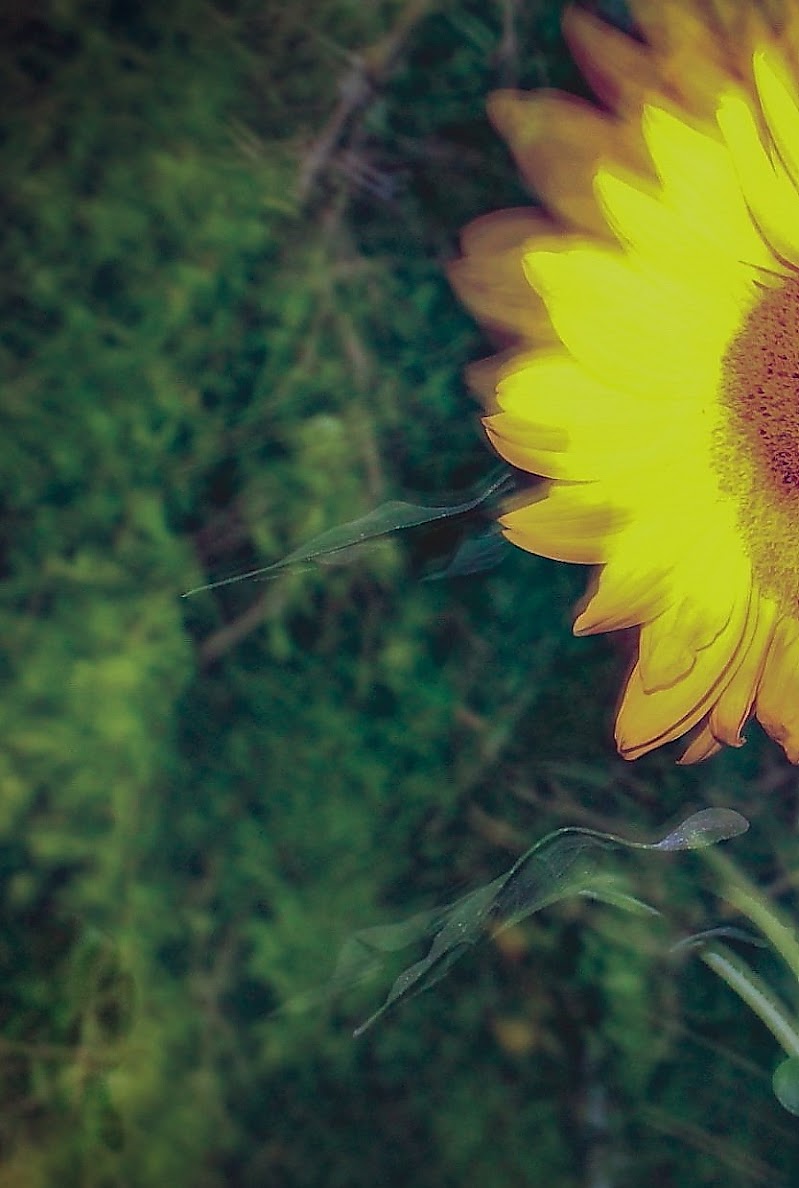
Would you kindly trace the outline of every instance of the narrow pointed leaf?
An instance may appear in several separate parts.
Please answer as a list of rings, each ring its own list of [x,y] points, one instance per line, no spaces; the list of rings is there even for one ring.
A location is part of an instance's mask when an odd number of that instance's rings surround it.
[[[187,597],[200,592],[254,579],[267,580],[290,568],[311,563],[351,560],[358,547],[369,541],[403,530],[450,519],[467,514],[510,489],[514,482],[512,473],[504,467],[468,499],[449,504],[425,505],[402,501],[389,501],[353,520],[325,531],[270,565],[230,576],[189,590],[182,597]]]

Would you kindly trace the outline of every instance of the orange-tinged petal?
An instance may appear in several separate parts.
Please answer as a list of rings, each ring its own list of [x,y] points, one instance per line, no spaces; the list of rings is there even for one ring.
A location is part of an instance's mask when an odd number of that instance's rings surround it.
[[[554,234],[552,222],[546,216],[526,210],[508,210],[476,220],[462,232],[462,256],[449,265],[449,280],[459,297],[475,316],[490,326],[518,338],[534,340],[539,343],[553,337],[550,322],[541,298],[528,283],[523,264],[526,244],[539,241]]]
[[[700,652],[712,644],[728,624],[736,603],[749,583],[749,574],[719,525],[713,533],[700,533],[693,544],[683,541],[671,578],[672,586],[668,608],[641,629],[639,647],[639,667],[642,689],[648,694],[671,687],[691,671]]]
[[[705,605],[690,596],[674,599],[662,614],[642,627],[639,646],[639,672],[642,689],[647,694],[670,688],[688,674],[694,666],[699,651],[710,646],[727,624],[732,610],[733,598],[732,593],[726,602]]]
[[[727,41],[719,36],[719,29],[708,24],[708,10],[698,11],[694,0],[690,4],[679,0],[630,0],[630,7],[637,26],[656,54],[663,84],[692,115],[702,118],[712,118],[717,95],[729,78],[733,63]]]
[[[583,9],[572,6],[565,11],[563,19],[563,31],[572,54],[593,91],[610,109],[620,115],[630,116],[638,113],[644,96],[664,89],[657,58],[650,49],[615,29]]]
[[[741,648],[748,646],[750,590],[740,589],[727,624],[710,645],[697,654],[696,661],[691,670],[685,677],[667,688],[647,693],[642,683],[640,665],[636,663],[623,694],[616,725],[616,741],[623,758],[633,759],[684,734],[697,724],[717,698],[729,679],[731,668]]]
[[[613,161],[633,169],[649,170],[648,161],[640,130],[621,126],[586,102],[560,92],[541,91],[530,94],[513,91],[497,91],[488,98],[488,111],[493,123],[511,148],[522,176],[535,194],[568,226],[608,239],[608,229],[592,193],[591,180],[600,161]]]
[[[743,3],[739,0],[714,0],[710,3],[699,3],[695,0],[629,0],[630,8],[638,28],[654,51],[665,86],[670,86],[687,110],[703,118],[712,118],[713,94],[723,89],[725,80],[741,79],[754,90],[751,80],[751,51],[753,46],[766,42],[778,31],[781,45],[796,44],[790,29],[796,23],[792,5],[777,1],[770,14],[763,3]]]
[[[799,763],[799,623],[795,618],[781,620],[776,627],[759,686],[755,703],[756,716],[768,733],[782,745],[790,762]]]
[[[504,376],[510,371],[516,370],[518,363],[518,351],[513,347],[500,353],[474,362],[466,367],[466,381],[472,390],[492,411],[496,404],[496,391]]]
[[[698,730],[678,761],[679,765],[692,765],[708,759],[722,750],[722,745],[711,732],[709,726],[706,721]]]
[[[796,88],[784,63],[773,49],[768,52],[760,49],[754,55],[754,71],[759,97],[768,125],[769,131],[779,154],[795,185],[799,185],[799,110]]]
[[[739,665],[730,681],[717,700],[709,716],[709,727],[715,739],[727,745],[738,746],[744,744],[741,732],[751,713],[766,660],[777,619],[777,608],[771,600],[754,596],[751,605],[751,613],[756,616],[756,628],[750,644],[740,659]]]
[[[775,23],[775,29],[784,58],[791,72],[795,77],[799,71],[799,13],[794,5],[780,5],[778,11],[778,19]],[[758,44],[758,41],[754,41],[749,44]]]

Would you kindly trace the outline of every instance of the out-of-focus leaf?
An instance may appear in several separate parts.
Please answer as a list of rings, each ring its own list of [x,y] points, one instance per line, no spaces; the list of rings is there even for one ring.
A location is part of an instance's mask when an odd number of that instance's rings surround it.
[[[676,955],[699,948],[706,944],[720,940],[734,940],[760,948],[768,948],[767,943],[762,939],[744,929],[733,926],[717,926],[688,936],[683,938],[672,947],[671,951],[672,955]]]
[[[253,579],[266,580],[289,568],[312,563],[329,564],[336,561],[350,561],[356,555],[358,547],[369,541],[395,532],[464,516],[511,489],[514,482],[513,474],[505,467],[470,497],[454,503],[438,505],[424,505],[403,501],[389,501],[358,518],[325,531],[273,564],[228,577],[187,591],[183,596],[188,597],[194,594]],[[467,568],[459,572],[470,572]]]
[[[463,576],[467,576],[493,568],[501,562],[507,554],[508,544],[497,525],[492,525],[488,530],[473,537],[468,537],[460,543],[453,556],[443,568],[427,574],[425,580],[431,581]]]
[[[788,1112],[799,1116],[799,1057],[790,1057],[781,1063],[774,1072],[772,1082],[773,1091],[780,1103]]]
[[[660,840],[651,843],[630,841],[616,835],[583,828],[564,828],[546,836],[520,857],[509,871],[449,905],[393,925],[373,927],[353,934],[343,946],[328,988],[295,1001],[289,1006],[304,1007],[338,994],[378,973],[384,965],[380,955],[398,950],[433,937],[427,955],[400,973],[380,1008],[354,1031],[358,1037],[397,1002],[427,990],[443,978],[455,961],[482,938],[495,935],[568,895],[587,894],[640,914],[657,912],[633,897],[615,894],[597,865],[601,852],[617,848],[663,852],[693,849],[732,838],[749,828],[746,819],[733,810],[714,808],[692,814]]]
[[[649,848],[665,851],[689,850],[703,848],[713,845],[720,841],[728,840],[746,831],[749,827],[748,821],[739,813],[730,809],[711,808],[699,812],[689,817],[659,842]]]

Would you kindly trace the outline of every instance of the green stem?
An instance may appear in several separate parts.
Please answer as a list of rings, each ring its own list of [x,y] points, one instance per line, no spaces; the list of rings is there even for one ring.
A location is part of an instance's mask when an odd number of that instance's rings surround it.
[[[789,967],[799,984],[799,943],[796,937],[796,931],[786,916],[724,855],[709,852],[704,855],[709,863],[725,880],[720,893],[733,907],[747,917],[771,943]]]
[[[799,1033],[796,1022],[791,1019],[766,985],[745,961],[741,959],[725,946],[716,944],[702,949],[699,954],[704,962],[735,991],[773,1034],[788,1056],[799,1058]]]

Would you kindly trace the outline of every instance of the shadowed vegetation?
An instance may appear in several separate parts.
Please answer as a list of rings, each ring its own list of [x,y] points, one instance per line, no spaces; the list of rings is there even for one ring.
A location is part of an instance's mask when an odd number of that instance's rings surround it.
[[[753,823],[726,851],[781,904],[793,908],[797,776],[759,739],[695,772],[658,753],[630,768],[612,756],[611,715],[627,642],[571,639],[570,618],[583,576],[514,550],[491,572],[432,584],[417,579],[455,543],[447,522],[353,555],[348,566],[291,569],[266,584],[239,582],[181,600],[180,593],[230,573],[269,566],[304,543],[395,500],[436,508],[484,488],[495,471],[462,368],[491,349],[452,297],[443,272],[464,222],[490,209],[530,201],[484,115],[485,96],[498,85],[583,87],[561,44],[558,3],[397,0],[44,1],[3,9],[0,60],[6,85],[3,173],[0,609],[4,693],[0,710],[0,1186],[326,1188],[714,1185],[788,1185],[799,1156],[795,1129],[770,1092],[777,1050],[766,1030],[699,961],[675,968],[666,955],[674,938],[738,918],[713,895],[715,874],[693,855],[640,864],[624,889],[665,912],[676,934],[579,897],[499,934],[440,985],[353,1042],[360,1007],[299,1017],[275,1009],[330,974],[331,956],[350,933],[453,901],[507,869],[538,838],[566,824],[642,838],[704,806],[732,806]],[[795,1004],[796,988],[767,953],[751,959]]]

